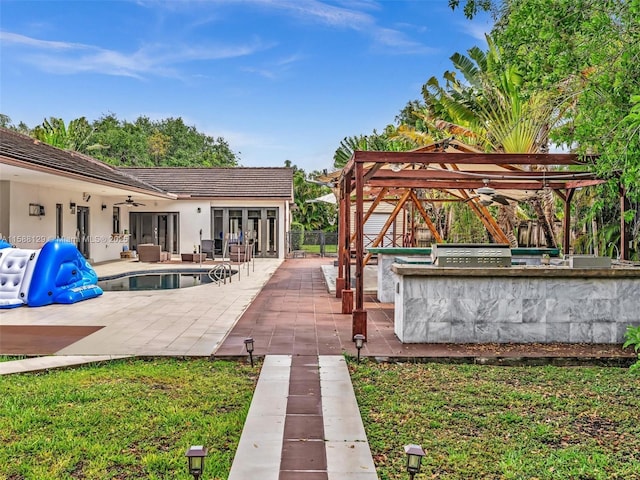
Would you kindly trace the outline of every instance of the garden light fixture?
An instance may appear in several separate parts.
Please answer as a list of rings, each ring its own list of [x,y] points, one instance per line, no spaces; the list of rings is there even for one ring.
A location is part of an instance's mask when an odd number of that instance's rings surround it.
[[[252,354],[254,350],[254,339],[250,337],[246,339],[245,338],[244,342],[247,352],[249,353],[251,365],[253,367],[254,365],[253,358]]]
[[[407,458],[406,468],[411,480],[413,480],[416,473],[420,472],[421,463],[422,459],[425,455],[424,451],[420,445],[410,444],[404,447]]]
[[[358,364],[360,361],[360,353],[363,346],[364,345],[365,337],[363,334],[355,334],[353,338],[355,345],[357,349],[357,358]]]
[[[187,451],[185,455],[188,459],[188,463],[189,473],[193,476],[194,480],[199,480],[203,472],[204,468],[205,458],[207,455],[207,449],[200,445],[198,446],[191,446]]]

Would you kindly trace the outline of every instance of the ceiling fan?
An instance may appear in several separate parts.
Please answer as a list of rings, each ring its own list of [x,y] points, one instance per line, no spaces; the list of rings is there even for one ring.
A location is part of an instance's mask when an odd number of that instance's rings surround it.
[[[484,206],[489,206],[493,204],[509,205],[509,201],[513,201],[517,202],[518,200],[514,198],[496,192],[494,188],[488,186],[484,186],[475,190],[476,194],[464,200],[465,203],[479,197],[479,203]]]
[[[141,206],[145,206],[145,204],[137,202],[136,202],[131,198],[133,197],[129,195],[127,199],[125,201],[116,203],[113,205],[124,205],[136,207]]]

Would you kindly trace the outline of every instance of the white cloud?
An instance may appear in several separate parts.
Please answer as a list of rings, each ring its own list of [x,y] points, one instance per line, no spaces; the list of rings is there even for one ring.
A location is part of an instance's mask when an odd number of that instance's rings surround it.
[[[90,45],[37,39],[9,32],[0,32],[0,38],[6,50],[11,44],[28,50],[20,58],[36,67],[51,73],[66,74],[93,72],[109,75],[142,78],[148,75],[171,77],[181,77],[175,66],[192,61],[215,60],[248,56],[256,52],[271,48],[273,44],[264,44],[257,39],[241,45],[168,45],[158,44],[145,46],[133,52],[121,52]]]
[[[400,30],[381,26],[375,16],[368,12],[380,10],[380,2],[369,0],[341,0],[338,5],[333,5],[317,0],[210,0],[190,1],[186,0],[181,2],[146,2],[147,6],[151,5],[174,9],[179,4],[184,14],[185,6],[189,5],[201,11],[209,5],[232,5],[244,4],[282,12],[294,17],[299,21],[323,24],[331,27],[354,30],[370,37],[376,46],[391,47],[391,52],[405,54],[426,54],[433,53],[432,49],[419,42],[411,40],[407,34]],[[202,17],[220,20],[219,16],[217,11],[215,17]],[[417,27],[411,26],[412,31]]]
[[[0,42],[2,42],[5,47],[12,44],[15,45],[19,45],[46,50],[68,50],[89,49],[89,46],[81,44],[57,41],[51,41],[35,39],[19,34],[4,31],[0,31]]]
[[[490,33],[491,29],[491,25],[472,22],[465,22],[460,24],[460,29],[465,33],[473,38],[477,39],[482,41],[483,45],[486,45],[486,39],[485,35]]]

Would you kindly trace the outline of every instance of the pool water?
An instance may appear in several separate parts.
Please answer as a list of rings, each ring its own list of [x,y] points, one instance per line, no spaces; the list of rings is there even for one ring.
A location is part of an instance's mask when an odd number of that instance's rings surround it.
[[[104,291],[129,291],[162,290],[184,288],[212,283],[212,280],[207,273],[199,272],[191,272],[187,273],[183,272],[172,272],[170,273],[156,273],[134,274],[112,278],[99,279],[98,284]]]

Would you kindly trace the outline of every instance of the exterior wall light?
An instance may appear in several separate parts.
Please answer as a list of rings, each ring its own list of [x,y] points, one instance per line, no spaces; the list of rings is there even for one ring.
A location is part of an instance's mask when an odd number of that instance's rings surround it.
[[[187,451],[185,455],[188,459],[188,463],[189,473],[193,476],[194,480],[199,480],[203,472],[204,468],[205,458],[207,455],[207,449],[202,446],[191,446]]]
[[[420,472],[421,463],[422,459],[425,455],[424,451],[420,445],[410,444],[404,447],[407,458],[406,468],[411,480],[413,480],[416,473]]]
[[[250,337],[246,339],[245,338],[244,343],[247,351],[250,357],[251,366],[253,367],[254,366],[253,357],[252,355],[254,350],[254,339]]]
[[[361,349],[362,349],[364,345],[365,337],[363,334],[355,334],[353,338],[355,345],[357,349],[357,358],[358,364],[360,361],[360,357]]]

